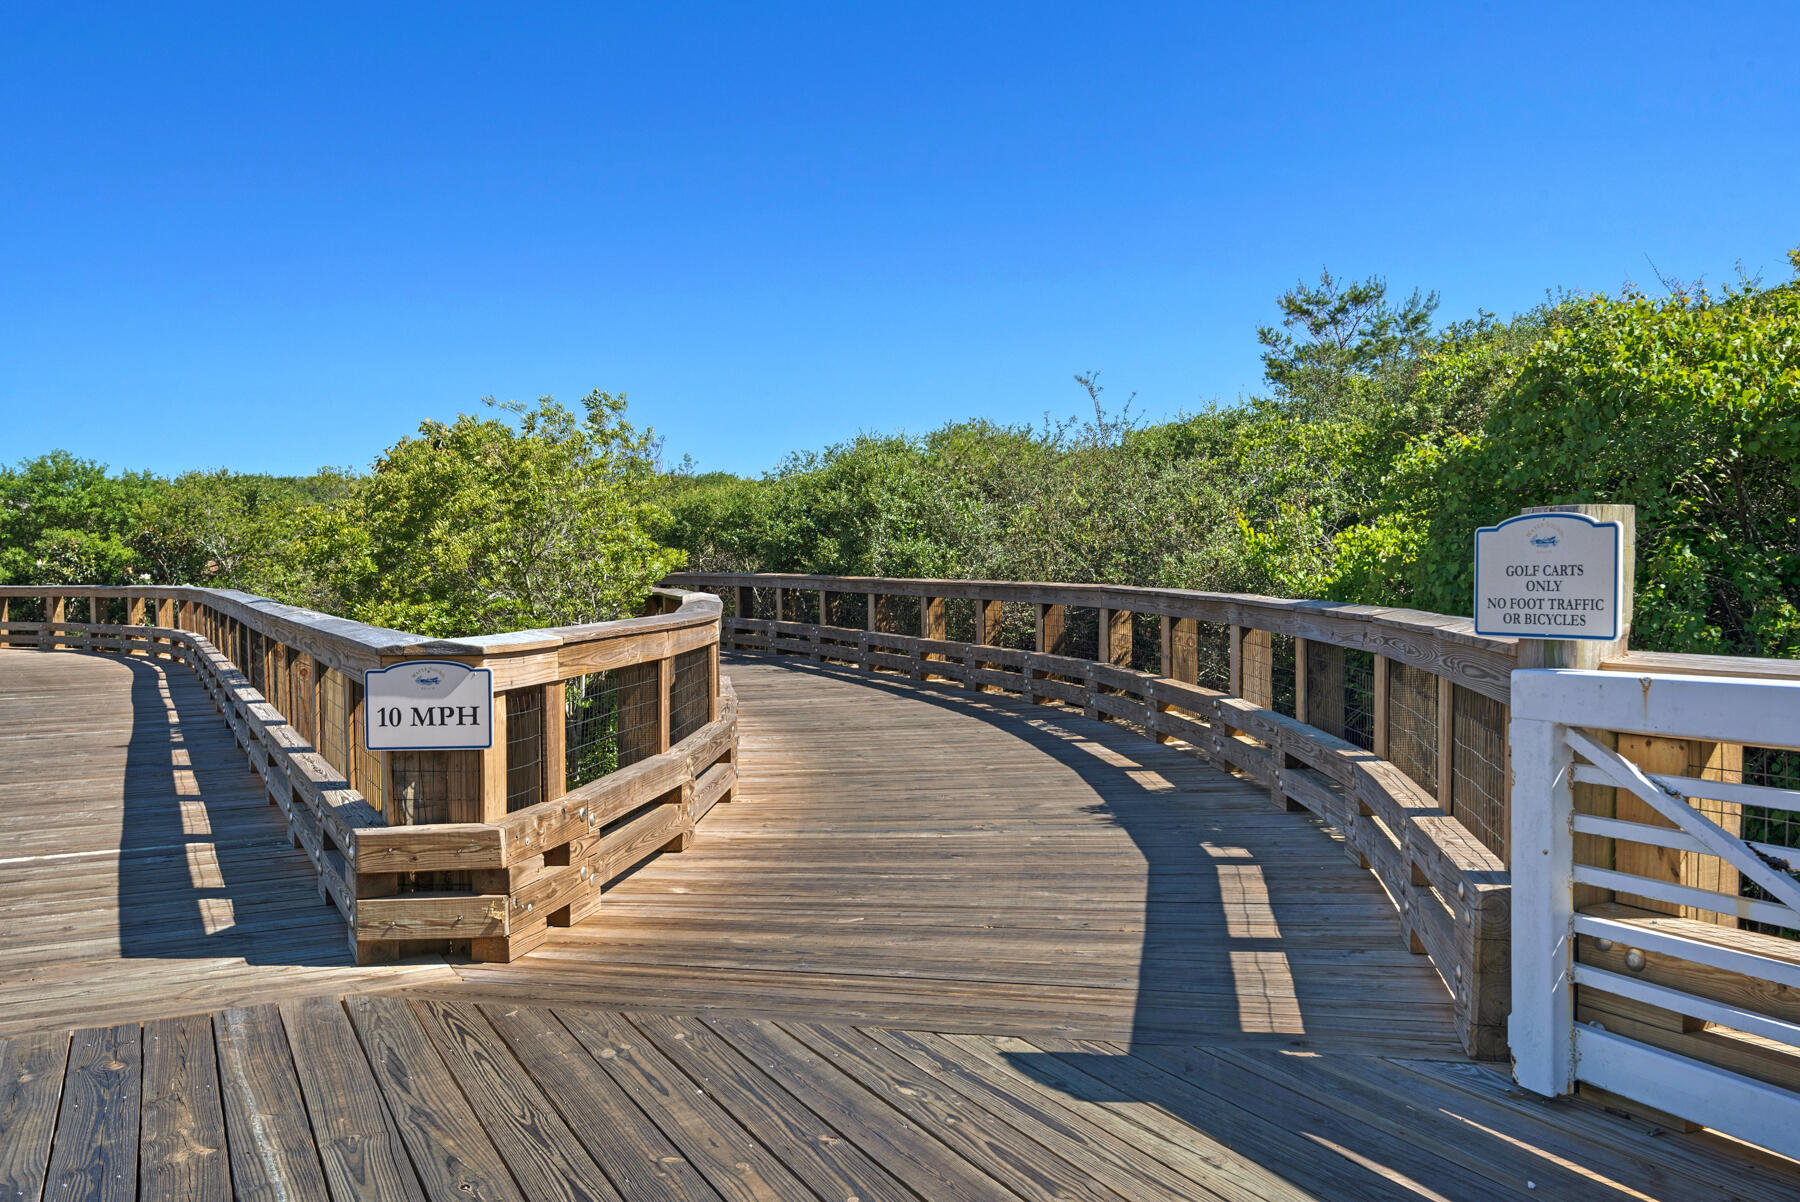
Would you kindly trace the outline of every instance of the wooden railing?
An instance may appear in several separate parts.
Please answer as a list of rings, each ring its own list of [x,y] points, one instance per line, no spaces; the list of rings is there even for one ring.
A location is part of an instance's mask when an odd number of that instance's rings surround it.
[[[736,780],[736,698],[718,669],[720,603],[705,594],[656,589],[642,618],[446,641],[377,628],[238,592],[188,587],[0,586],[0,645],[152,657],[186,665],[198,674],[319,873],[321,894],[343,913],[359,963],[430,949],[485,960],[512,960],[540,943],[551,926],[572,925],[598,907],[606,883],[660,850],[680,850],[711,806],[731,797]],[[487,751],[370,752],[363,738],[362,672],[418,658],[453,660],[493,672],[494,745]]]
[[[725,605],[723,644],[728,648],[787,653],[1079,707],[1089,717],[1121,722],[1163,742],[1183,742],[1215,764],[1266,785],[1275,805],[1312,811],[1341,833],[1348,856],[1373,872],[1396,902],[1411,950],[1429,955],[1454,998],[1459,1033],[1472,1055],[1503,1058],[1510,993],[1506,727],[1517,641],[1474,635],[1468,620],[1397,609],[1158,589],[1041,583],[685,573],[665,584],[718,591]]]

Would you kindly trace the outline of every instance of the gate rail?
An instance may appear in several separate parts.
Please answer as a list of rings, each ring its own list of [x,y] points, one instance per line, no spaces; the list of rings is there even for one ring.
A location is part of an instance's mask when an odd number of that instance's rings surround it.
[[[1744,816],[1800,814],[1800,790],[1645,769],[1618,754],[1620,739],[1725,742],[1771,749],[1800,749],[1800,682],[1587,671],[1520,671],[1513,676],[1513,1009],[1508,1030],[1518,1083],[1547,1097],[1598,1089],[1687,1122],[1714,1128],[1788,1155],[1800,1156],[1800,934],[1800,851],[1743,836]],[[1716,863],[1717,871],[1682,878],[1716,881],[1716,887],[1673,882],[1656,865],[1672,855]]]

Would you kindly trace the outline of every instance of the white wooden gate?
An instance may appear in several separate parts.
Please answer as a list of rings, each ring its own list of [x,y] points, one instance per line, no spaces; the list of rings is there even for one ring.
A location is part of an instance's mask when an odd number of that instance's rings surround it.
[[[1610,671],[1521,671],[1512,676],[1512,1012],[1508,1032],[1517,1080],[1522,1086],[1548,1096],[1572,1093],[1577,1081],[1800,1158],[1800,1095],[1788,1056],[1800,1051],[1800,850],[1746,841],[1693,804],[1800,812],[1800,791],[1682,775],[1647,774],[1611,747],[1618,733],[1694,739],[1775,749],[1800,747],[1800,683],[1722,677],[1643,676]],[[1618,871],[1592,849],[1629,843],[1715,857],[1737,869],[1762,897]],[[1670,1015],[1705,1039],[1664,1037],[1662,1047],[1606,1027],[1630,1027],[1630,1022],[1577,1021],[1578,992],[1587,989]],[[1667,820],[1668,827],[1576,811],[1574,786],[1587,784],[1629,792]],[[1668,914],[1575,902],[1582,885],[1659,903]],[[1617,957],[1585,953],[1623,946],[1625,971],[1616,971]],[[1791,937],[1740,929],[1743,924],[1771,924]],[[1605,958],[1614,969],[1581,961]]]

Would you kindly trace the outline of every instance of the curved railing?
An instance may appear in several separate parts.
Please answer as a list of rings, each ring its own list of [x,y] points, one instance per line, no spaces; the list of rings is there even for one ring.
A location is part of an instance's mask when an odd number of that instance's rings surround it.
[[[1080,707],[1088,716],[1126,724],[1159,741],[1185,743],[1212,762],[1265,785],[1278,806],[1311,810],[1341,834],[1347,855],[1373,872],[1394,900],[1413,951],[1428,954],[1453,996],[1459,1033],[1472,1055],[1505,1056],[1505,1020],[1510,1006],[1507,721],[1517,641],[1476,635],[1466,619],[1398,609],[1177,590],[1077,584],[832,577],[780,574],[682,573],[664,583],[717,591],[725,606],[723,646],[785,653]]]
[[[655,589],[644,617],[464,639],[437,639],[379,628],[234,591],[178,586],[0,586],[0,645],[152,656],[192,667],[217,704],[320,875],[321,892],[343,913],[359,963],[424,949],[509,961],[540,943],[550,926],[571,925],[597,908],[604,884],[659,850],[680,850],[711,805],[730,798],[736,779],[736,698],[718,669],[720,603],[705,593]],[[495,686],[493,747],[485,751],[369,751],[362,736],[362,672],[428,656],[491,670]]]

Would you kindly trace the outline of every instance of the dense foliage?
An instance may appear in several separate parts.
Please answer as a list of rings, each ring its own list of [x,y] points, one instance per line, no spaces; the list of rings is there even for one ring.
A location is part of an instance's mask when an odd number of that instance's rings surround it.
[[[873,432],[823,451],[797,453],[761,479],[654,471],[653,443],[623,421],[624,398],[594,392],[576,413],[548,401],[421,427],[361,475],[331,471],[298,480],[210,471],[168,479],[123,474],[56,452],[0,471],[0,581],[187,581],[235,586],[386,624],[439,635],[598,619],[629,612],[656,578],[685,560],[695,568],[1099,581],[1308,596],[1468,613],[1472,531],[1535,503],[1624,502],[1639,507],[1636,646],[1665,650],[1800,656],[1800,283],[1562,298],[1523,315],[1437,324],[1435,294],[1391,301],[1381,279],[1345,282],[1328,275],[1279,297],[1280,325],[1260,330],[1269,395],[1148,426],[1110,409],[1096,376],[1077,376],[1093,417],[1031,428],[962,421],[918,437]]]
[[[762,480],[683,476],[664,480],[671,520],[661,533],[702,568],[1104,581],[1295,595],[1469,613],[1472,531],[1535,503],[1616,502],[1638,506],[1639,560],[1634,646],[1666,650],[1797,656],[1800,642],[1800,285],[1743,283],[1717,294],[1679,286],[1660,299],[1630,289],[1617,298],[1567,298],[1504,322],[1488,315],[1434,329],[1435,295],[1390,302],[1380,279],[1345,284],[1328,276],[1280,297],[1283,326],[1260,331],[1271,395],[1147,428],[1108,413],[1093,377],[1078,377],[1095,406],[1092,420],[1033,428],[957,423],[918,438],[870,434],[822,452],[796,455]]]
[[[234,587],[383,625],[442,636],[601,620],[633,613],[653,582],[682,563],[682,554],[660,546],[647,531],[664,517],[649,500],[654,464],[652,441],[623,421],[624,397],[597,392],[585,398],[579,415],[545,397],[535,406],[500,404],[501,418],[462,415],[452,424],[429,422],[387,451],[366,476],[327,471],[303,479],[197,471],[168,480],[137,474],[110,477],[102,466],[57,452],[0,471],[0,580],[7,583],[178,582]]]

